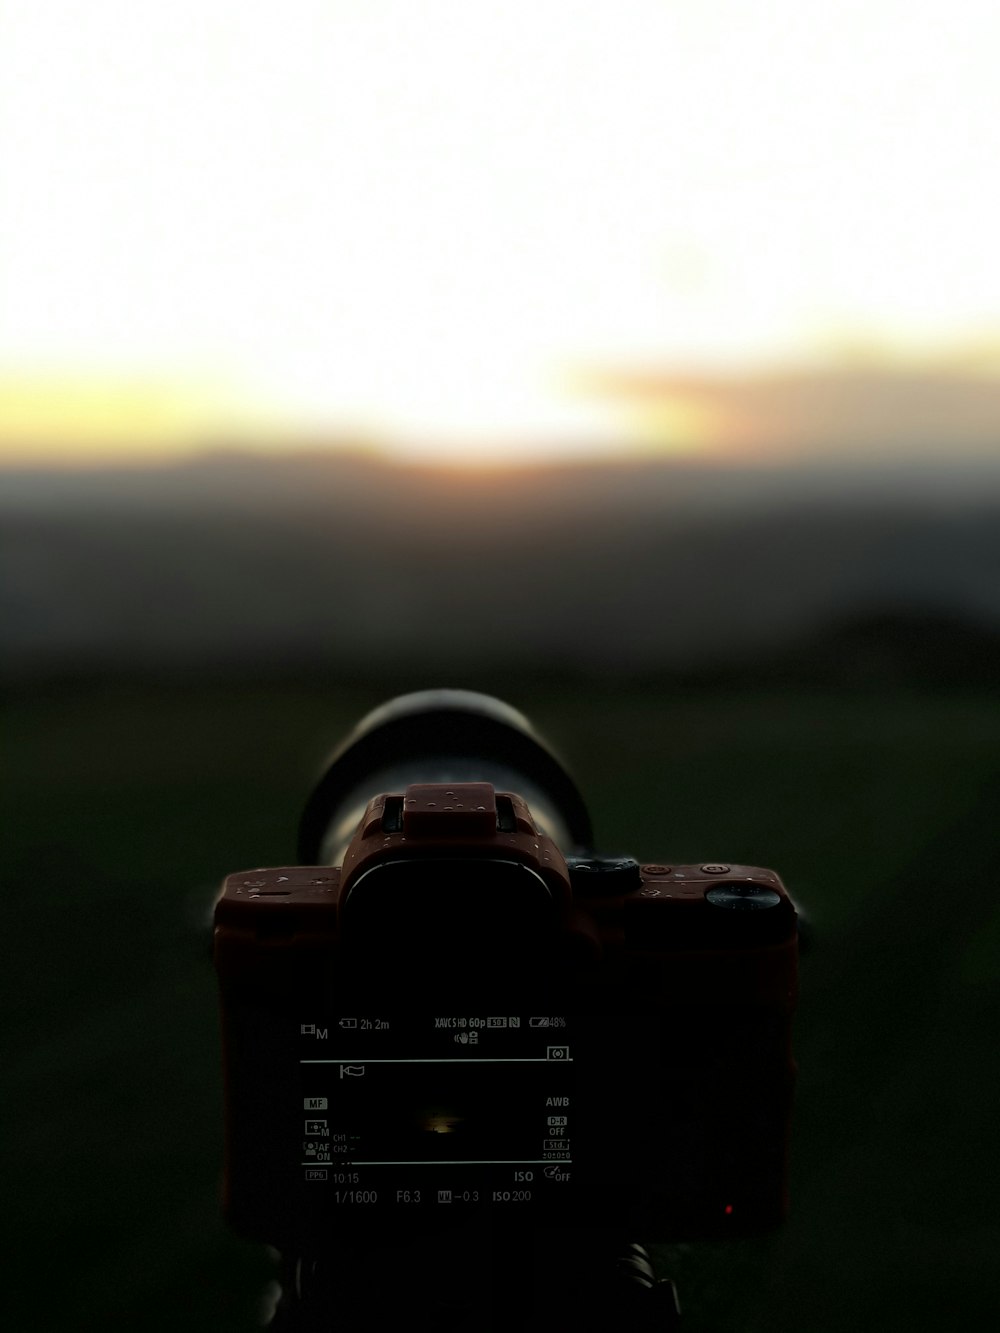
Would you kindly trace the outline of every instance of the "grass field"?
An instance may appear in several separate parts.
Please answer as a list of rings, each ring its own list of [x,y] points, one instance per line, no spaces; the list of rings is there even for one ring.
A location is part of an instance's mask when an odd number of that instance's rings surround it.
[[[475,679],[445,682],[497,692],[527,713],[565,756],[590,802],[600,844],[647,858],[732,860],[776,866],[810,919],[814,938],[804,961],[795,1046],[799,1070],[793,1153],[793,1216],[780,1234],[749,1243],[653,1247],[657,1270],[678,1280],[689,1333],[776,1333],[973,1328],[1000,1311],[1000,1233],[993,1196],[1000,1185],[1000,1072],[995,1051],[999,1025],[1000,709],[985,693],[834,693],[637,686],[625,692],[610,682]],[[218,1216],[221,1100],[214,983],[203,916],[217,883],[228,870],[292,860],[298,811],[325,752],[369,706],[424,681],[351,686],[314,680],[295,682],[108,681],[10,689],[5,712],[5,1036],[6,1326],[20,1330],[182,1330],[186,1333],[236,1333],[253,1328],[256,1299],[271,1273],[267,1254],[228,1235]]]

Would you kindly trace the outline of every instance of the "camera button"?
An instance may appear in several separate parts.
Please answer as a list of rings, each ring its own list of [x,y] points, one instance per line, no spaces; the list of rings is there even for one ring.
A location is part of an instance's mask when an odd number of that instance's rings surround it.
[[[730,866],[719,863],[709,863],[701,866],[701,871],[706,874],[716,875],[717,874],[728,874],[730,871]]]

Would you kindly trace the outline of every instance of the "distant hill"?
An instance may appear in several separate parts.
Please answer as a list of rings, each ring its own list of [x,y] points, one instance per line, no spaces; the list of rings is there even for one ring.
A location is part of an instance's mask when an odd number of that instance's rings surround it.
[[[8,675],[147,667],[332,666],[362,673],[375,665],[504,664],[633,674],[663,669],[749,668],[767,662],[831,658],[830,633],[849,658],[844,627],[881,617],[885,626],[968,626],[979,647],[967,654],[946,631],[940,652],[951,652],[952,674],[984,651],[1000,621],[1000,461],[895,472],[840,468],[730,469],[664,461],[463,474],[315,453],[280,459],[222,451],[169,467],[55,473],[26,470],[0,472],[0,654]]]
[[[988,497],[1000,503],[1000,438],[996,457],[950,457],[943,447],[938,461],[916,460],[903,465],[865,464],[828,458],[805,466],[801,463],[746,465],[665,457],[571,463],[550,463],[506,469],[472,467],[460,472],[445,466],[405,464],[359,450],[301,449],[282,454],[219,447],[166,464],[60,468],[0,467],[0,511],[92,508],[259,505],[371,503],[450,498],[478,509],[515,496],[531,508],[561,502],[636,503],[654,505],[681,500],[705,507],[821,501],[970,503]]]

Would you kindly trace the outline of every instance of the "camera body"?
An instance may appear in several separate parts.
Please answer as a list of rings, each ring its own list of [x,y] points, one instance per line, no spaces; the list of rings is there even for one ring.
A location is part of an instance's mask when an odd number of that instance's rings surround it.
[[[482,781],[413,782],[369,799],[340,865],[304,865],[242,871],[227,878],[215,909],[214,958],[220,986],[225,1073],[225,1214],[240,1234],[295,1253],[347,1234],[360,1241],[449,1232],[489,1216],[541,1228],[621,1225],[652,1241],[747,1235],[779,1223],[787,1210],[788,1145],[794,1076],[790,1031],[797,992],[796,910],[778,875],[771,869],[735,864],[640,864],[631,857],[565,852],[537,821],[523,796]]]

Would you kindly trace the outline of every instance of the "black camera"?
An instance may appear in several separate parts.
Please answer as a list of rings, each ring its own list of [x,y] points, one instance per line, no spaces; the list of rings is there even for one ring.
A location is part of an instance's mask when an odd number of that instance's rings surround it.
[[[794,905],[774,870],[719,861],[680,865],[595,852],[586,806],[563,765],[522,716],[496,699],[461,691],[433,691],[398,698],[365,718],[334,755],[302,814],[298,864],[229,875],[215,907],[214,956],[221,993],[225,1078],[225,1213],[238,1232],[290,1255],[318,1255],[348,1239],[356,1247],[451,1236],[488,1222],[498,1231],[612,1229],[652,1241],[743,1236],[778,1224],[787,1210],[787,1161],[794,1072],[790,1034],[797,986],[797,923]]]

